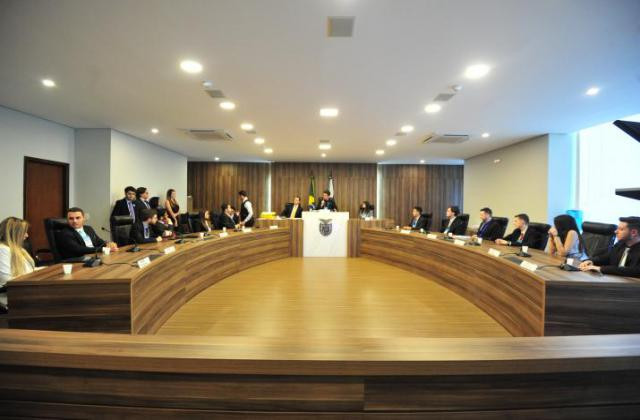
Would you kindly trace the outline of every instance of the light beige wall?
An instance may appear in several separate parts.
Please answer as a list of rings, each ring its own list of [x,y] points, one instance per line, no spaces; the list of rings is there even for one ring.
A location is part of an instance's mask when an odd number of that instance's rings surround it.
[[[479,209],[486,206],[492,208],[495,216],[510,217],[519,213],[527,213],[534,222],[545,222],[548,218],[548,167],[549,141],[548,134],[499,149],[465,160],[464,169],[464,212],[470,214],[470,226],[479,224]],[[498,158],[500,163],[494,163]]]

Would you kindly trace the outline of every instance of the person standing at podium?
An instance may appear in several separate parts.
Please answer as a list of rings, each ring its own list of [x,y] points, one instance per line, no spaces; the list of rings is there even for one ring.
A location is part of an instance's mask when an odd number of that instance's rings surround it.
[[[291,219],[298,218],[302,218],[302,206],[300,205],[301,199],[299,196],[295,196],[293,202],[292,206],[287,205],[284,210],[281,214],[282,217]]]
[[[252,204],[248,198],[247,191],[241,190],[238,194],[242,202],[240,210],[240,221],[239,223],[241,227],[252,227],[255,222]]]
[[[336,203],[333,197],[329,196],[331,194],[329,190],[325,190],[323,193],[323,196],[321,201],[318,207],[319,210],[326,209],[333,212],[339,211]]]

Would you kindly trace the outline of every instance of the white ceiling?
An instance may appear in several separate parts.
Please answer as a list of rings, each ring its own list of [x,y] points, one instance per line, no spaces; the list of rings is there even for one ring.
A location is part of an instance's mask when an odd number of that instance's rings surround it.
[[[452,162],[547,132],[570,132],[640,111],[640,0],[278,0],[178,1],[170,0],[0,1],[0,104],[74,127],[111,127],[179,152],[194,160],[211,160],[216,155],[227,161],[320,161],[319,139],[331,139],[333,146],[326,160],[370,162]],[[236,137],[232,144],[208,144],[189,139],[178,128],[226,128]],[[326,16],[356,16],[354,38],[326,38]],[[421,145],[420,139],[430,132],[470,134],[472,140],[460,145]],[[201,88],[203,79],[210,79],[238,105],[234,112],[223,111]],[[424,114],[423,107],[453,83],[463,84],[463,90],[434,115]],[[267,157],[238,126],[250,120],[276,153]],[[417,131],[401,138],[381,159],[373,153],[405,123],[413,124]],[[464,68],[479,61],[493,66],[490,75],[474,82],[463,78]],[[178,68],[183,58],[197,59],[205,66],[201,75],[187,75]],[[337,120],[320,119],[318,109],[329,104],[341,109]],[[587,97],[583,92],[593,84],[602,88],[598,97]],[[44,76],[54,79],[58,86],[48,90],[39,83]],[[150,127],[159,127],[159,135],[151,135]],[[479,138],[484,131],[492,133],[489,139]]]

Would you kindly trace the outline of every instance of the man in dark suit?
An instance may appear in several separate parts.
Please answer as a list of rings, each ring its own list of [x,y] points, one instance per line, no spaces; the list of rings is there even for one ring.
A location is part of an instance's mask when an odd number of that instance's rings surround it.
[[[84,211],[80,208],[74,207],[67,211],[68,226],[57,233],[56,240],[57,247],[60,254],[63,259],[67,259],[81,257],[87,254],[92,254],[100,250],[104,247],[109,247],[113,252],[118,250],[117,246],[114,242],[107,243],[97,235],[95,231],[91,226],[85,225]]]
[[[239,224],[244,227],[250,227],[254,226],[255,222],[254,212],[252,204],[248,198],[247,191],[241,190],[238,194],[241,200],[240,215],[239,214],[240,220]]]
[[[127,186],[125,189],[125,197],[121,199],[116,201],[111,214],[111,220],[115,216],[131,216],[135,223],[136,212],[136,208],[135,204],[136,198],[136,189],[132,186]]]
[[[323,193],[323,196],[321,201],[319,204],[318,209],[326,209],[332,211],[338,211],[338,208],[336,203],[333,197],[330,196],[330,191],[326,189]]]
[[[281,214],[282,217],[291,219],[296,218],[302,218],[302,211],[301,200],[299,196],[295,196],[292,205],[286,205],[285,208]]]
[[[640,217],[622,217],[616,230],[617,244],[608,252],[595,257],[580,264],[581,271],[593,271],[608,274],[632,277],[640,277]]]
[[[146,187],[138,187],[136,190],[136,195],[137,199],[134,203],[136,213],[136,217],[135,222],[140,220],[139,216],[141,211],[144,209],[150,209],[151,207],[149,200],[149,193]]]
[[[136,244],[162,242],[163,231],[170,235],[171,233],[160,228],[157,224],[158,217],[157,216],[157,211],[153,209],[142,209],[139,214],[139,220],[132,225],[130,235],[131,238]]]
[[[526,214],[519,214],[514,217],[514,222],[515,230],[509,235],[501,239],[500,238],[495,240],[496,244],[514,246],[525,246],[534,247],[540,240],[539,236],[533,229],[529,229],[529,216]]]
[[[418,230],[418,231],[422,229],[426,229],[427,219],[426,217],[422,215],[422,208],[419,206],[415,206],[412,210],[412,218],[407,226],[404,227],[404,229]]]
[[[235,218],[235,211],[230,204],[222,205],[222,214],[220,215],[219,222],[220,228],[235,229],[238,224]]]
[[[443,233],[448,234],[450,233],[454,235],[464,235],[466,232],[466,227],[465,222],[458,217],[460,214],[460,210],[458,206],[450,206],[446,212],[446,216],[448,220],[448,224],[443,228]]]
[[[499,223],[492,219],[492,210],[487,207],[480,209],[480,215],[481,223],[477,232],[474,238],[481,238],[484,240],[496,241],[495,240],[501,237],[501,227]]]

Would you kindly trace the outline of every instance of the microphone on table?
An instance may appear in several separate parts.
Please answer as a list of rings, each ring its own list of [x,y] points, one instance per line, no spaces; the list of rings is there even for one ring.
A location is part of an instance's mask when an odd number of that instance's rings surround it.
[[[531,254],[530,254],[523,249],[525,247],[521,247],[520,251],[516,254],[517,256],[522,257],[531,257]],[[527,249],[528,251],[528,246]]]

